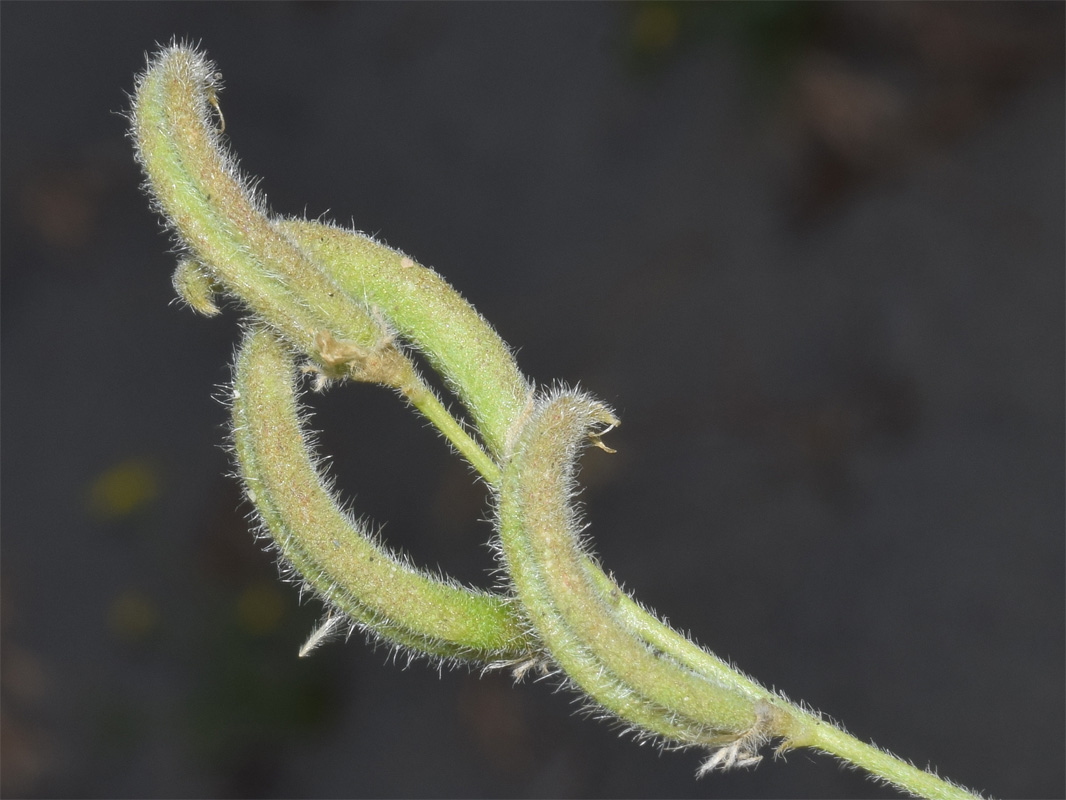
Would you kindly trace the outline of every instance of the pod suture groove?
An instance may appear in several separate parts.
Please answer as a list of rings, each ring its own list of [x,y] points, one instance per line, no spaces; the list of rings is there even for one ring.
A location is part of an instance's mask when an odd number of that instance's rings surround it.
[[[836,756],[909,793],[934,798],[974,797],[972,793],[850,736],[818,714],[761,685],[673,630],[621,590],[593,557],[574,502],[578,457],[589,443],[611,452],[600,437],[619,422],[606,406],[585,393],[562,388],[536,391],[494,329],[438,274],[369,237],[322,222],[274,217],[238,169],[222,138],[221,75],[197,48],[175,41],[152,56],[136,83],[129,116],[136,156],[146,175],[146,188],[184,253],[174,273],[174,287],[195,311],[216,315],[215,294],[238,299],[251,317],[236,361],[231,399],[233,448],[245,492],[292,578],[326,603],[326,616],[299,653],[303,656],[339,628],[356,628],[412,657],[424,656],[441,664],[466,663],[483,669],[509,667],[518,679],[532,667],[557,672],[601,714],[668,747],[699,747],[709,752],[697,774],[756,764],[763,746],[776,740],[776,753],[807,746]],[[393,389],[434,425],[492,489],[503,585],[493,594],[417,569],[342,509],[320,469],[297,399],[300,375],[313,372],[316,390],[337,379],[377,383]],[[417,350],[466,410],[470,423],[458,421],[419,374],[408,351]]]

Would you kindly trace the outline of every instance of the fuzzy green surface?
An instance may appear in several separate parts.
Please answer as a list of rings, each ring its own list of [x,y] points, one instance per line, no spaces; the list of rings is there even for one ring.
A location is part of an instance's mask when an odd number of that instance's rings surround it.
[[[293,219],[278,222],[278,229],[293,237],[346,292],[373,307],[379,307],[401,334],[414,343],[467,407],[492,454],[502,454],[513,427],[530,398],[531,386],[519,371],[510,350],[480,314],[436,272],[418,264],[405,255],[366,236],[321,223]]]
[[[664,652],[655,652],[618,614],[586,570],[586,557],[579,539],[576,516],[571,506],[575,460],[592,427],[609,419],[603,406],[583,395],[562,393],[538,404],[518,439],[515,452],[505,467],[501,493],[501,535],[508,568],[518,594],[541,638],[572,679],[607,708],[625,708],[631,697],[639,697],[671,714],[674,720],[688,720],[676,738],[685,743],[724,744],[752,732],[758,721],[753,699],[710,678],[696,674]],[[620,695],[597,695],[596,681],[604,674],[612,676],[624,692]],[[577,650],[590,656],[580,661],[570,655]]]
[[[281,554],[324,599],[392,642],[440,656],[486,661],[511,660],[528,657],[533,646],[505,600],[427,575],[379,545],[371,534],[355,525],[331,497],[309,456],[294,393],[294,367],[291,354],[273,334],[261,328],[248,334],[237,361],[233,406],[234,436],[243,480]]]
[[[212,102],[217,102],[215,66],[195,49],[176,45],[160,52],[137,82],[131,116],[138,156],[159,209],[202,268],[308,354],[316,353],[316,333],[331,329],[338,337],[373,347],[383,336],[380,326],[342,292],[287,239],[274,231],[263,210],[263,202],[254,196],[225,148],[212,118]]]

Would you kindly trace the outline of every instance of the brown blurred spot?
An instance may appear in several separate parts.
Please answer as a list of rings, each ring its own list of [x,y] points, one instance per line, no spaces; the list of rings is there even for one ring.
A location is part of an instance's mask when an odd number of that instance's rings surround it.
[[[3,768],[0,772],[0,792],[6,797],[23,796],[31,794],[46,771],[51,760],[48,744],[41,732],[13,716],[8,708],[4,708],[0,713],[0,749],[3,753]]]
[[[0,647],[0,753],[3,759],[0,774],[0,797],[30,796],[39,791],[41,779],[46,775],[56,760],[55,745],[40,720],[55,689],[55,681],[46,663],[33,651],[11,641],[10,631],[13,620],[10,581],[4,585],[2,632],[3,643]]]
[[[895,142],[902,133],[906,100],[902,93],[889,83],[851,69],[843,62],[822,56],[808,58],[797,71],[795,78],[796,117],[809,134],[845,161],[861,168],[871,168],[878,159],[891,153]]]
[[[823,41],[811,41],[796,62],[784,98],[784,129],[793,141],[795,185],[794,211],[800,222],[813,221],[863,185],[890,173],[912,167],[925,153],[950,145],[988,119],[1002,101],[1041,71],[1057,70],[1062,37],[1061,11],[1052,4],[890,3],[886,4],[838,4],[827,7],[829,27],[836,34]]]
[[[97,227],[102,206],[101,199],[107,187],[107,181],[103,172],[87,164],[64,168],[50,167],[31,174],[24,185],[21,199],[24,218],[29,227],[43,242],[52,247],[71,250],[83,249],[88,246]]]
[[[480,678],[471,675],[465,681],[459,696],[461,720],[470,732],[478,749],[495,769],[506,775],[520,775],[529,771],[534,761],[532,738],[521,703],[520,694],[514,691],[509,678],[500,674],[490,674]]]

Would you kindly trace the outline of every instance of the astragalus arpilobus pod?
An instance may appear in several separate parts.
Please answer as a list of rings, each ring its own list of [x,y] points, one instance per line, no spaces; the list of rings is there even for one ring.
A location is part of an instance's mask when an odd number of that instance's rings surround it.
[[[176,42],[154,55],[137,81],[130,114],[131,134],[150,194],[184,252],[174,277],[175,287],[192,308],[216,314],[215,294],[239,299],[251,318],[236,364],[232,399],[234,448],[247,495],[294,578],[324,600],[329,611],[305,651],[339,625],[354,625],[406,652],[439,661],[559,673],[591,706],[629,730],[671,746],[704,748],[709,753],[699,773],[757,763],[761,747],[775,739],[778,752],[806,746],[833,754],[906,791],[929,797],[969,797],[971,793],[850,736],[814,713],[768,690],[670,628],[624,593],[593,557],[573,502],[579,453],[618,422],[608,408],[583,392],[560,389],[536,392],[494,330],[441,276],[370,237],[326,223],[273,217],[224,144],[219,104],[220,74],[198,49]],[[322,474],[301,420],[297,396],[300,373],[313,373],[316,389],[336,379],[378,383],[395,390],[442,433],[493,490],[504,581],[498,593],[476,590],[415,568],[343,511]],[[458,421],[417,371],[409,351],[418,351],[468,411],[469,426]]]

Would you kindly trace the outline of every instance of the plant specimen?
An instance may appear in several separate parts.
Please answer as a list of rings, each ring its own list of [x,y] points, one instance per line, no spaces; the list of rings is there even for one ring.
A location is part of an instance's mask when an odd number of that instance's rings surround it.
[[[307,652],[337,630],[357,628],[412,656],[489,668],[510,668],[518,678],[532,670],[556,673],[600,711],[640,736],[674,747],[698,747],[707,753],[698,774],[756,764],[764,747],[775,741],[777,753],[804,746],[832,754],[905,791],[928,797],[973,797],[972,793],[848,735],[817,713],[765,688],[666,625],[624,592],[600,566],[585,536],[574,500],[577,459],[588,444],[610,451],[602,437],[619,422],[609,407],[582,392],[560,387],[539,390],[519,371],[512,353],[486,321],[436,273],[369,237],[322,222],[272,216],[223,143],[217,68],[197,49],[176,42],[154,55],[136,84],[130,116],[132,137],[150,195],[184,251],[173,280],[179,295],[197,312],[215,314],[218,293],[240,300],[250,317],[236,363],[232,394],[233,444],[244,489],[291,577],[324,601],[328,612],[301,652]],[[308,375],[317,390],[334,381],[359,381],[389,386],[439,430],[493,490],[497,548],[507,587],[493,594],[423,571],[386,547],[341,508],[324,479],[301,419],[298,383]],[[469,425],[456,419],[414,366],[411,351],[420,353],[467,410]]]

